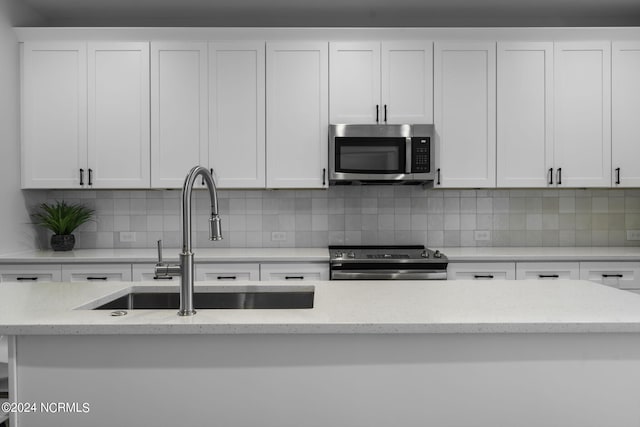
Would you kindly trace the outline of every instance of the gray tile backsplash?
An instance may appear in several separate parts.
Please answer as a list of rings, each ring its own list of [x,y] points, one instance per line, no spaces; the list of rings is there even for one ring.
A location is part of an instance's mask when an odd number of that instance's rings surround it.
[[[626,230],[640,230],[640,190],[519,190],[439,190],[410,186],[344,186],[321,190],[284,190],[218,191],[225,240],[216,243],[207,241],[209,199],[205,190],[194,191],[194,242],[197,247],[323,247],[329,244],[425,244],[430,247],[465,246],[637,246],[640,241],[626,241]],[[83,203],[96,210],[95,220],[83,226],[76,234],[78,248],[153,248],[158,239],[162,239],[167,247],[180,247],[180,190],[149,191],[46,191],[41,195],[43,199]],[[135,242],[121,242],[121,232],[135,232]],[[476,231],[488,231],[488,240],[476,240]],[[42,247],[48,246],[44,238]]]

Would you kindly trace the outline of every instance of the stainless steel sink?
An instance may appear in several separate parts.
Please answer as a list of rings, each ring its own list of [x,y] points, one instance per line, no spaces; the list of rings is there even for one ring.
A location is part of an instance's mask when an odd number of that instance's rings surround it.
[[[259,291],[237,292],[194,292],[194,308],[199,309],[306,309],[313,308],[314,296],[314,290],[307,291]],[[179,292],[132,292],[100,306],[94,310],[121,310],[144,309],[178,309],[180,304]]]

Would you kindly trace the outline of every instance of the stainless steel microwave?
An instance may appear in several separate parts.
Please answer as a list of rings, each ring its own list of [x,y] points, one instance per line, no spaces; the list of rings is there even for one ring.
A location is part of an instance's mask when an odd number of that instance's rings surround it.
[[[435,146],[433,125],[380,125],[336,124],[329,127],[329,181],[334,184],[362,183],[367,184],[405,184],[432,183],[435,176]]]

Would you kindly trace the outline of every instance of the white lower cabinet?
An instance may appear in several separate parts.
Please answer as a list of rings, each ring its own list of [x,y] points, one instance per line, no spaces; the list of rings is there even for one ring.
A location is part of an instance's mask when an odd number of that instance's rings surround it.
[[[88,281],[92,282],[115,281],[132,281],[132,271],[131,264],[78,264],[74,265],[62,265],[62,282],[71,282]]]
[[[24,283],[61,282],[61,266],[58,264],[35,264],[31,265],[0,265],[0,283]]]
[[[181,282],[181,278],[177,276],[156,277],[155,272],[155,263],[147,263],[143,264],[132,264],[132,281],[148,281],[167,282],[179,284]]]
[[[448,264],[447,273],[448,280],[515,280],[515,263],[511,262],[477,262],[467,263],[469,262],[457,263],[453,262]]]
[[[580,279],[587,280],[621,289],[640,290],[640,263],[636,262],[580,262]]]
[[[578,280],[580,277],[580,266],[578,262],[518,262],[516,265],[516,280],[546,280],[563,279]]]
[[[256,281],[260,280],[260,265],[256,263],[204,263],[195,265],[195,281]]]
[[[269,263],[260,265],[260,280],[264,281],[279,280],[291,281],[320,280],[324,281],[329,279],[329,267],[327,263]]]

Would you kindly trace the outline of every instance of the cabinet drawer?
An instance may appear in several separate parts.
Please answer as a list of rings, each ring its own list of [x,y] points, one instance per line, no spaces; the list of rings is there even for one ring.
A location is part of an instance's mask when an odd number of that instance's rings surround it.
[[[533,262],[532,263],[524,262],[516,264],[516,276],[517,280],[543,280],[566,279],[576,280],[580,278],[579,262],[543,262],[539,263]]]
[[[328,264],[291,263],[289,264],[281,263],[260,264],[260,279],[264,281],[279,280],[293,281],[300,280],[328,280],[329,274],[329,268]]]
[[[634,262],[580,262],[580,278],[602,284],[622,289],[633,289],[640,290],[640,263]]]
[[[204,264],[195,264],[195,281],[256,281],[260,280],[260,268],[258,263],[236,263],[212,264],[204,263]]]
[[[487,263],[449,263],[447,270],[447,276],[448,280],[515,280],[515,263],[509,262],[489,262]]]
[[[159,278],[155,277],[155,263],[148,263],[144,264],[132,264],[132,281],[149,281],[166,282],[179,284],[181,280],[180,276],[170,276]]]
[[[65,282],[92,281],[98,282],[107,281],[131,281],[132,277],[130,264],[84,264],[80,265],[62,265],[62,280]]]
[[[61,265],[50,265],[44,264],[42,265],[4,265],[0,266],[0,283],[22,283],[45,282],[61,282]]]

